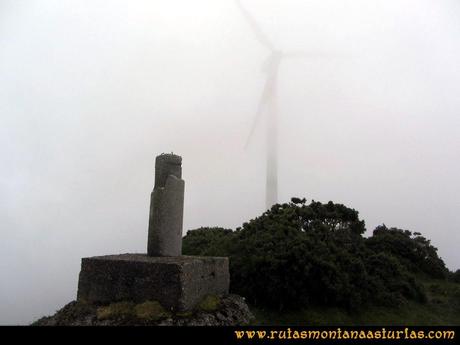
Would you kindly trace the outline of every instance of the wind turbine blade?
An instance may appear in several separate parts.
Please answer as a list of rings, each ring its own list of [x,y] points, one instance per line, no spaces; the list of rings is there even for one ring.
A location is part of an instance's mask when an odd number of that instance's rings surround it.
[[[246,142],[244,147],[245,149],[247,148],[256,129],[260,118],[264,110],[264,107],[266,104],[269,94],[270,84],[269,80],[269,77],[265,83],[264,88],[259,101],[256,114],[249,134]]]
[[[239,0],[235,0],[237,6],[240,10],[245,18],[249,23],[258,41],[264,46],[270,50],[273,51],[275,50],[274,46],[265,34],[260,28],[260,27],[256,21],[250,13],[244,8]]]

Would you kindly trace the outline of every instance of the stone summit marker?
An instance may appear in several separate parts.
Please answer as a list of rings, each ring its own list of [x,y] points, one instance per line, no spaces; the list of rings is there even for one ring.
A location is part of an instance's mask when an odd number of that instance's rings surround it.
[[[180,256],[182,247],[182,235],[184,192],[184,182],[181,178],[182,172],[181,165],[182,157],[171,154],[163,154],[156,157],[155,178],[155,182],[154,189],[151,196],[147,252],[149,256]]]
[[[148,234],[147,254],[121,254],[83,258],[79,277],[77,301],[96,304],[107,304],[119,301],[131,301],[137,303],[148,301],[157,301],[164,307],[173,311],[184,311],[193,309],[206,295],[228,295],[229,279],[228,258],[214,257],[181,256],[184,191],[185,182],[182,178],[181,157],[173,154],[163,154],[156,157],[155,172],[155,182],[151,198]]]

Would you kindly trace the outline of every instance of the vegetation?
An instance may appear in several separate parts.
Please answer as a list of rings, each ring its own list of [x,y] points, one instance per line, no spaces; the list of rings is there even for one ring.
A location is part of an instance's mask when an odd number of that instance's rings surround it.
[[[218,296],[214,295],[208,295],[198,304],[197,309],[206,312],[212,312],[218,310],[220,305],[220,299]]]
[[[131,318],[135,316],[134,307],[134,303],[126,301],[121,302],[117,302],[106,306],[102,306],[97,309],[97,318],[100,320],[114,319],[123,318]]]
[[[184,254],[189,255],[214,256],[218,256],[228,252],[231,240],[233,239],[233,231],[230,229],[226,229],[218,227],[213,228],[201,228],[188,232],[186,238],[183,242],[182,250]]]
[[[335,310],[350,315],[377,308],[392,308],[396,306],[408,310],[412,307],[425,305],[433,295],[432,284],[454,284],[460,280],[460,271],[453,273],[448,271],[444,263],[428,240],[419,233],[395,228],[388,228],[384,225],[377,227],[370,238],[362,237],[365,230],[364,221],[360,220],[357,211],[340,204],[314,202],[307,204],[305,199],[293,198],[290,203],[274,205],[271,209],[233,231],[221,228],[202,228],[188,232],[183,241],[183,253],[190,255],[230,256],[231,291],[246,297],[256,310],[268,310],[285,313],[319,310]],[[426,283],[435,280],[441,283]]]
[[[422,279],[422,283],[427,292],[428,298],[427,304],[409,301],[402,305],[386,306],[370,306],[357,310],[352,311],[337,307],[314,306],[293,310],[276,311],[252,305],[251,310],[255,315],[258,325],[384,325],[428,326],[437,325],[460,325],[460,284],[437,279]]]
[[[120,301],[105,305],[100,305],[78,301],[72,301],[59,310],[52,316],[43,317],[33,323],[34,326],[156,326],[160,325],[167,326],[220,326],[243,325],[247,324],[253,320],[253,316],[249,310],[242,296],[231,295],[227,296],[207,295],[193,309],[184,311],[167,310],[157,301],[153,300],[137,303],[130,301]]]
[[[448,271],[443,261],[437,256],[437,249],[430,244],[430,241],[423,237],[420,233],[416,232],[412,234],[410,231],[393,228],[389,229],[384,225],[375,228],[372,236],[367,240],[367,244],[373,251],[389,253],[396,258],[410,271],[414,273],[424,273],[431,277],[444,279],[448,276]]]
[[[460,283],[460,269],[458,269],[454,272],[449,272],[449,280],[456,283]]]
[[[130,320],[135,319],[150,321],[156,321],[171,315],[156,301],[149,301],[139,304],[135,304],[129,301],[122,301],[103,306],[98,307],[96,311],[97,319],[100,320],[126,319]]]
[[[207,295],[198,304],[195,309],[190,311],[173,313],[169,312],[157,301],[148,301],[138,304],[128,301],[117,302],[102,306],[97,307],[96,314],[98,320],[114,320],[118,319],[129,320],[152,321],[157,321],[165,318],[174,316],[179,317],[191,317],[194,313],[199,311],[206,312],[213,312],[219,309],[221,300],[219,296],[213,295]]]
[[[152,321],[156,321],[166,317],[168,317],[172,314],[165,310],[159,302],[155,301],[146,301],[146,302],[139,304],[134,307],[134,311],[137,318]]]

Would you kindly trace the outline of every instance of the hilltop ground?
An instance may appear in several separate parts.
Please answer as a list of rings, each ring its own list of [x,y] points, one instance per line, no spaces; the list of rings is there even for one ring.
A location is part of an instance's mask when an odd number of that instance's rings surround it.
[[[269,311],[249,306],[255,317],[253,323],[259,325],[307,325],[311,326],[316,325],[401,325],[408,326],[415,325],[419,326],[424,325],[430,326],[439,325],[460,326],[460,284],[432,279],[424,279],[423,283],[428,293],[428,301],[424,304],[410,301],[404,304],[392,307],[373,307],[352,313],[340,308],[333,308],[319,307],[306,309],[297,311],[281,312]]]

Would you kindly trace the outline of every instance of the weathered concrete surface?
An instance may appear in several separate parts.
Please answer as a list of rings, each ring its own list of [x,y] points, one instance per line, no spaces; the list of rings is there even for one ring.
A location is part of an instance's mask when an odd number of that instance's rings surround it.
[[[182,169],[181,167],[182,157],[172,154],[163,154],[156,157],[155,172],[155,183],[154,188],[151,194],[149,223],[147,252],[149,256],[180,256],[182,249],[182,236],[184,196],[185,182],[181,179]]]
[[[167,309],[177,311],[190,310],[207,295],[228,295],[229,282],[228,258],[184,256],[174,257],[151,257],[145,254],[122,254],[83,258],[80,272],[77,297],[78,301],[100,304],[105,304],[118,301],[128,300],[138,303],[149,300],[155,300],[161,303]]]

